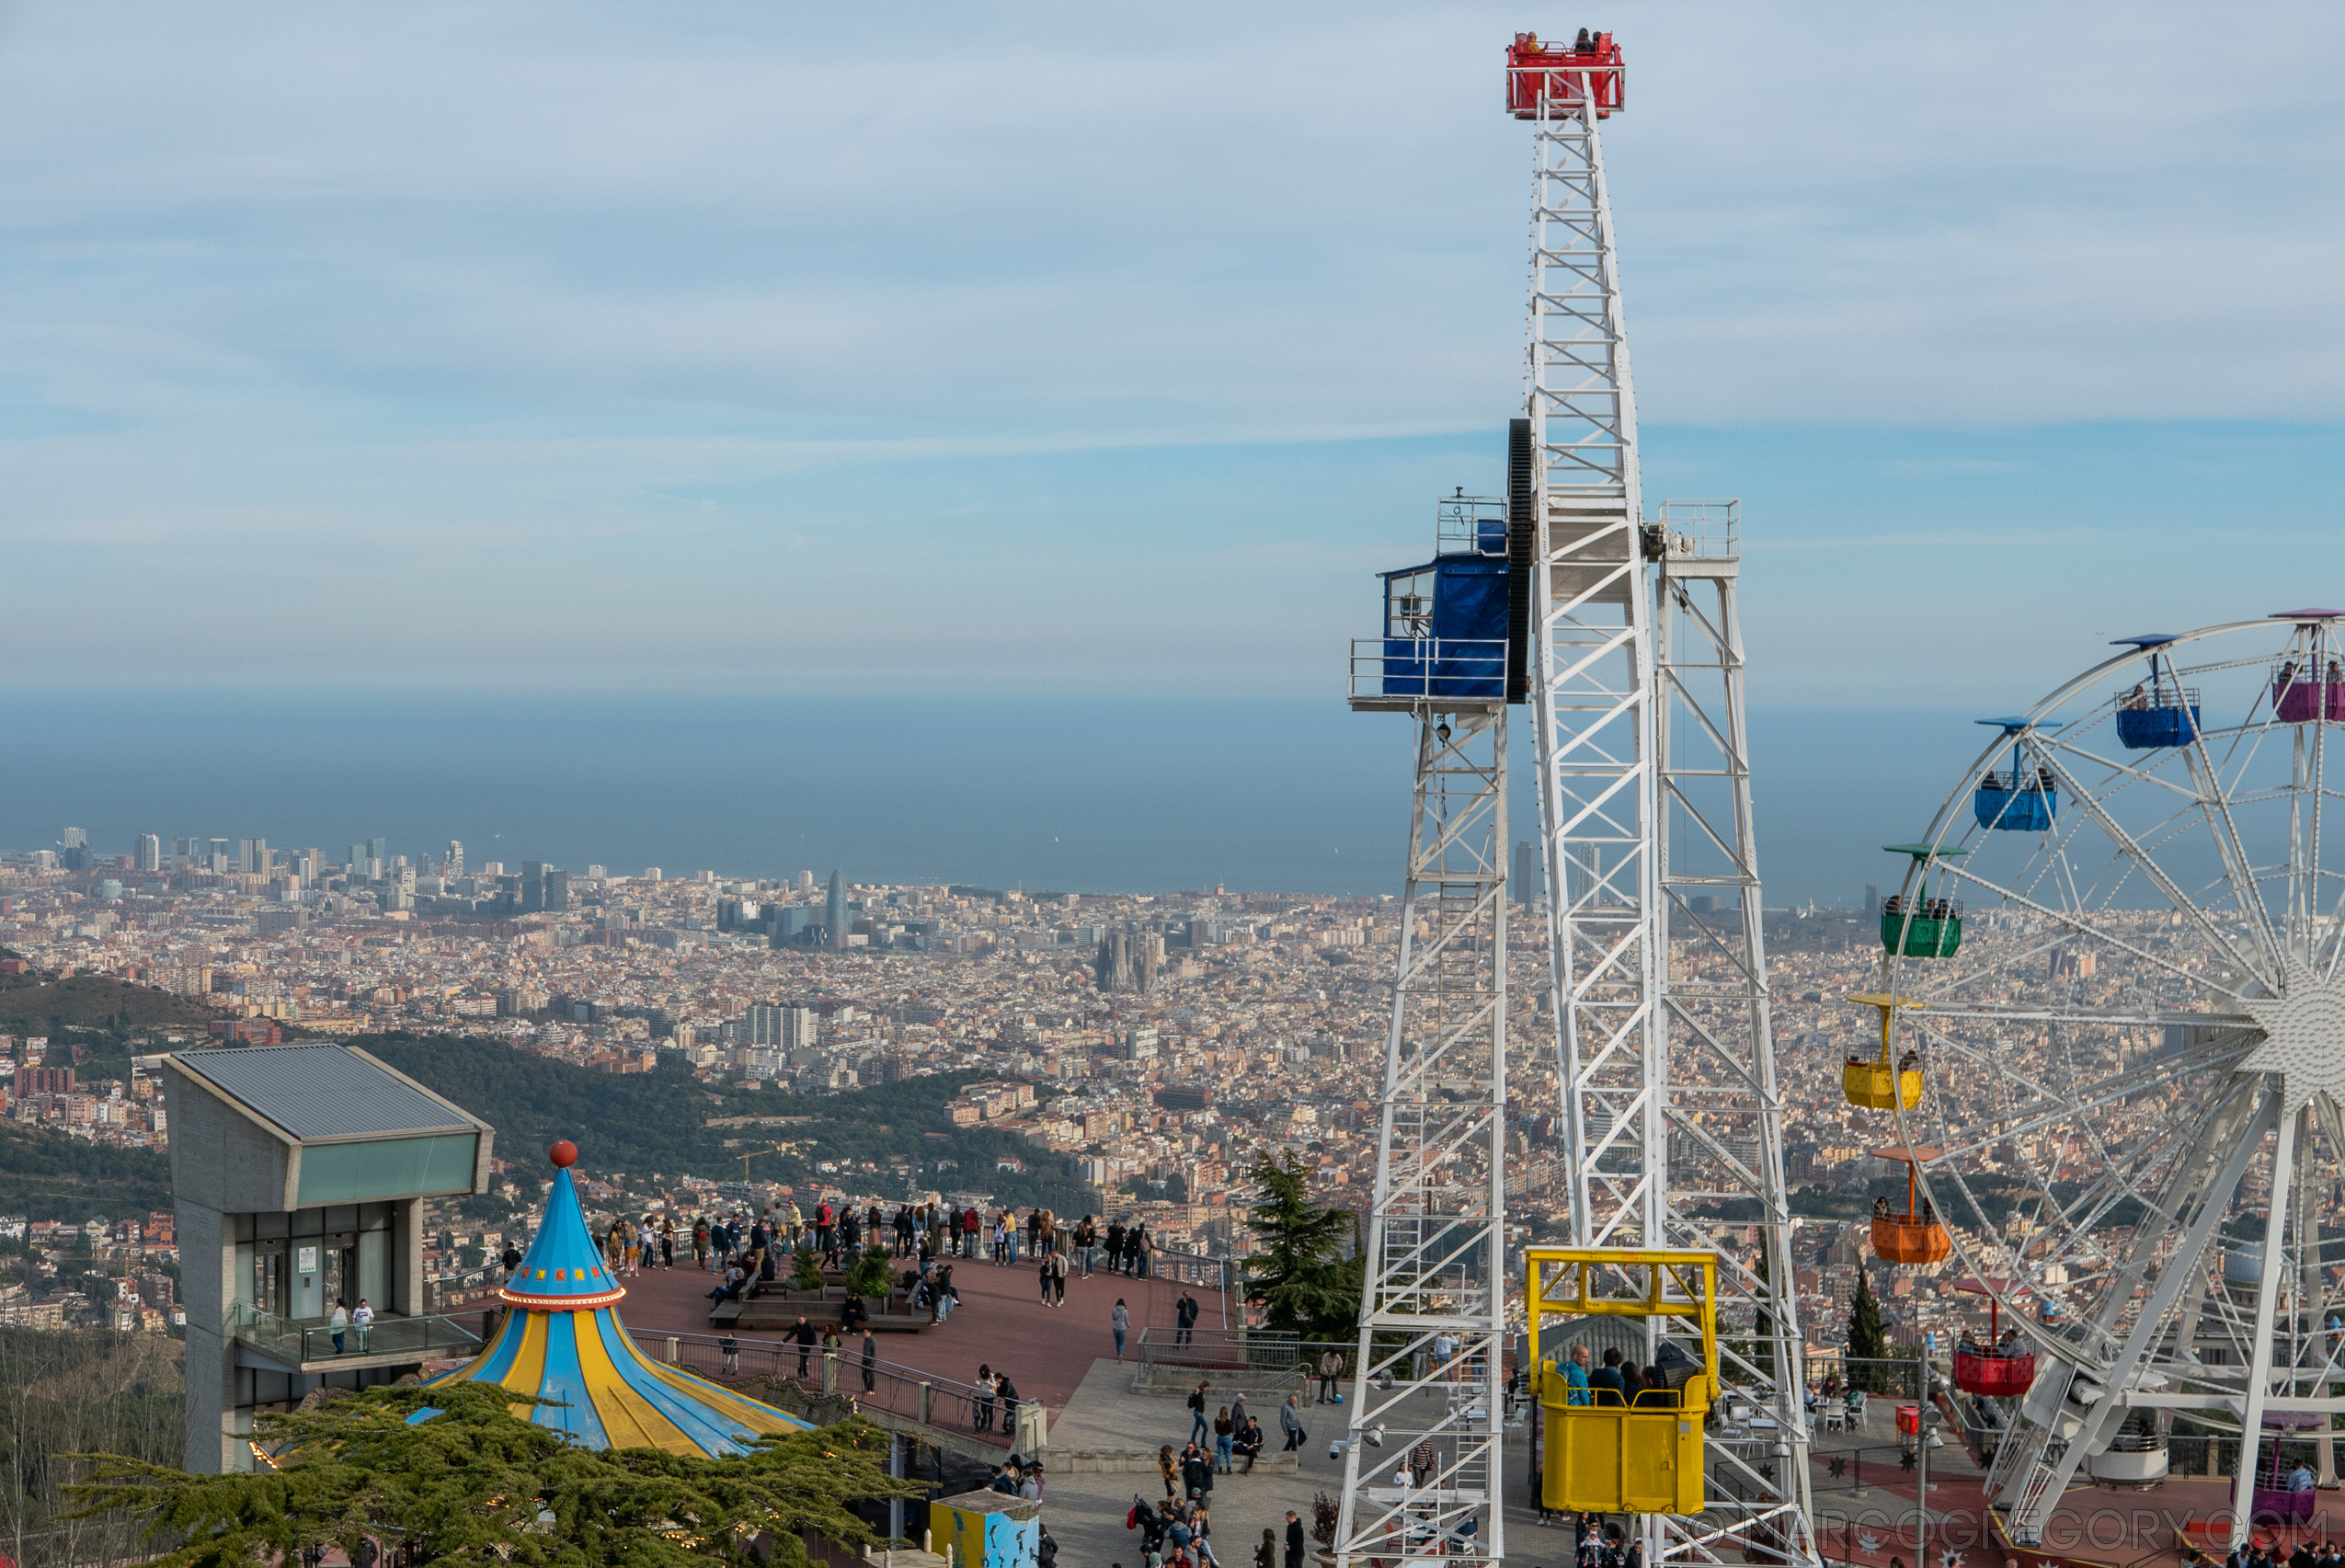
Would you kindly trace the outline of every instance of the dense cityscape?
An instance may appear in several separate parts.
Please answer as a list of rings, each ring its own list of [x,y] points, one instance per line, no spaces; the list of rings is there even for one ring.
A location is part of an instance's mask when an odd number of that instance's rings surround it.
[[[1150,897],[855,884],[806,871],[788,880],[467,863],[462,844],[411,857],[373,840],[339,860],[252,841],[141,838],[129,855],[99,856],[71,829],[57,850],[11,856],[0,901],[0,936],[17,970],[110,977],[176,993],[208,1011],[207,1029],[158,1029],[146,1050],[404,1031],[482,1036],[612,1075],[646,1073],[668,1057],[704,1079],[816,1095],[948,1071],[981,1073],[951,1116],[1018,1134],[1031,1159],[1103,1195],[1100,1207],[1146,1218],[1161,1246],[1218,1255],[1243,1251],[1244,1164],[1264,1148],[1301,1152],[1325,1202],[1360,1208],[1374,1179],[1375,1121],[1399,918],[1394,899],[1195,892]],[[1950,1323],[1962,1305],[1926,1288],[1943,1265],[1895,1268],[1868,1258],[1857,1216],[1886,1165],[1866,1155],[1885,1117],[1850,1107],[1839,1093],[1840,1062],[1872,1016],[1844,1002],[1874,975],[1879,949],[1850,913],[1770,910],[1775,1022],[1810,1339],[1837,1339],[1861,1267],[1908,1334]],[[17,1282],[0,1288],[0,1322],[156,1326],[168,1322],[169,1216],[10,1216],[0,1228],[53,1253],[75,1223],[114,1271],[110,1299]],[[8,1038],[16,1070],[7,1114],[108,1146],[165,1149],[169,1117],[137,1061],[127,1081],[73,1081],[67,1041]],[[1526,1239],[1560,1235],[1568,1193],[1554,1101],[1550,1019],[1528,1006],[1514,1014],[1516,1232]],[[848,1199],[993,1205],[992,1185],[960,1173],[915,1172],[909,1157],[858,1170],[816,1165],[823,1186]],[[492,1284],[482,1265],[527,1225],[452,1227],[431,1253],[444,1306],[477,1299]],[[785,1197],[787,1186],[712,1170],[669,1176],[656,1200],[681,1216]],[[1535,998],[1544,981],[1541,920],[1515,921],[1510,986]],[[728,1145],[769,1149],[779,1128],[745,1126]]]

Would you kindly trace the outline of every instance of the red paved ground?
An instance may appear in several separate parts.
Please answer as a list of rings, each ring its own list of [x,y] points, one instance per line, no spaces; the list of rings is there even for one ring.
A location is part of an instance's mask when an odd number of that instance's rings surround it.
[[[1097,1358],[1115,1355],[1109,1312],[1119,1295],[1127,1302],[1133,1327],[1126,1354],[1137,1360],[1139,1328],[1151,1323],[1170,1330],[1182,1288],[1161,1280],[1070,1276],[1064,1306],[1046,1309],[1038,1304],[1038,1276],[1029,1264],[1000,1268],[982,1259],[956,1261],[954,1280],[962,1303],[942,1327],[878,1335],[882,1360],[963,1384],[973,1379],[980,1362],[1010,1373],[1024,1398],[1040,1401],[1054,1412],[1062,1407]],[[670,1333],[709,1334],[706,1299],[715,1276],[681,1265],[673,1271],[651,1271],[624,1282],[629,1293],[617,1310],[640,1342]],[[1221,1307],[1218,1293],[1199,1292],[1203,1329],[1219,1325]],[[742,1334],[743,1345],[781,1339],[778,1333]]]

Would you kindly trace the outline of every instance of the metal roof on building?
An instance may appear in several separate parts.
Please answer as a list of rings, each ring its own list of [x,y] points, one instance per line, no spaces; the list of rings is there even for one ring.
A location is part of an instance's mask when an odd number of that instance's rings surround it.
[[[212,1048],[171,1054],[174,1065],[210,1082],[244,1105],[302,1141],[353,1136],[473,1130],[482,1125],[393,1072],[360,1051],[336,1044]]]

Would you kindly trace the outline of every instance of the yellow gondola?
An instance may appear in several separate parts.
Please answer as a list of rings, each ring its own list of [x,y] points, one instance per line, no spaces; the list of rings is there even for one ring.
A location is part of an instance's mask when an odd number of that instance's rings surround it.
[[[1918,1104],[1924,1092],[1924,1078],[1917,1067],[1893,1063],[1891,1057],[1893,1012],[1897,1009],[1922,1005],[1911,998],[1884,994],[1858,994],[1846,999],[1851,1002],[1875,1006],[1881,1013],[1881,1050],[1877,1060],[1852,1056],[1843,1066],[1844,1095],[1851,1105],[1877,1110],[1909,1109]],[[1907,1061],[1916,1059],[1908,1052]]]
[[[1700,1514],[1704,1505],[1704,1425],[1719,1387],[1715,1309],[1717,1254],[1706,1252],[1534,1248],[1526,1253],[1526,1276],[1534,1292],[1526,1315],[1539,1422],[1536,1450],[1543,1504],[1548,1509],[1586,1513]],[[1615,1391],[1573,1384],[1562,1364],[1541,1359],[1541,1317],[1661,1319],[1666,1387],[1644,1388],[1625,1398]],[[1570,1323],[1549,1325],[1550,1351],[1570,1333]],[[1699,1362],[1684,1353],[1699,1339]]]

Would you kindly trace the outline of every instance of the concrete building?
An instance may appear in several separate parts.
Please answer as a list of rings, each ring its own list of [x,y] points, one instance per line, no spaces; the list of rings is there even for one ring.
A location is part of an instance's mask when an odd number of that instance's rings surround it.
[[[286,1409],[320,1386],[355,1388],[393,1381],[427,1360],[467,1354],[478,1342],[465,1328],[426,1310],[421,1197],[487,1191],[493,1130],[484,1122],[357,1048],[319,1045],[174,1052],[163,1065],[187,1326],[187,1470],[203,1473],[254,1467],[250,1433],[256,1410]],[[328,1319],[337,1300],[373,1308],[372,1330],[333,1334]]]
[[[829,885],[825,908],[826,943],[832,951],[844,951],[848,946],[848,924],[846,917],[846,903],[842,872],[835,869]]]

